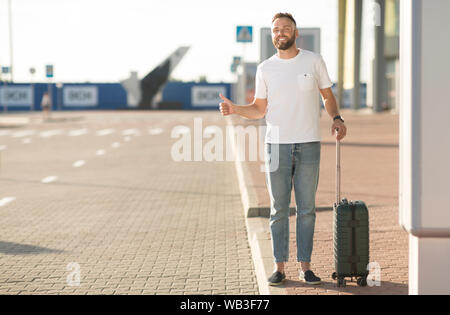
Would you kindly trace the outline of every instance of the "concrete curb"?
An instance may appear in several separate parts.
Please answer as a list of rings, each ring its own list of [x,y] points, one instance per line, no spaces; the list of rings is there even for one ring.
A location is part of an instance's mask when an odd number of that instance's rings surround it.
[[[252,186],[252,177],[245,163],[235,158],[235,164],[241,195],[241,199],[243,206],[245,221],[247,229],[249,243],[251,250],[259,291],[261,295],[287,295],[286,289],[282,286],[278,287],[273,287],[268,285],[267,278],[274,272],[274,262],[272,252],[272,248],[269,224],[266,218],[270,216],[270,209],[259,207],[257,201],[257,196]],[[234,133],[234,127],[230,118],[226,117],[227,123]],[[237,157],[235,144],[232,142],[232,149],[235,157]]]

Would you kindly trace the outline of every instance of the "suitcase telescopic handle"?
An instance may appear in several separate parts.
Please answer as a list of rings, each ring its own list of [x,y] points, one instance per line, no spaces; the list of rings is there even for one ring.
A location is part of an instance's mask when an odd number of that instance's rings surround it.
[[[340,155],[340,139],[339,141],[336,137],[336,206],[338,206],[339,205],[341,196],[340,197],[341,191],[340,192],[341,179],[341,174]],[[336,133],[338,130],[339,129],[336,129]]]

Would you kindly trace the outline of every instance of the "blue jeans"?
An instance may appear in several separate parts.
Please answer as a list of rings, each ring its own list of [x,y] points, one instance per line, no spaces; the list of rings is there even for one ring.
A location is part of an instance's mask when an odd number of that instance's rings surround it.
[[[270,224],[273,252],[276,263],[287,262],[289,257],[289,207],[291,198],[292,184],[294,185],[296,206],[296,228],[297,262],[310,262],[313,246],[313,238],[315,226],[315,197],[318,185],[320,161],[320,153],[321,145],[319,141],[309,143],[285,144],[265,144],[265,151],[266,181],[270,197],[271,205]]]

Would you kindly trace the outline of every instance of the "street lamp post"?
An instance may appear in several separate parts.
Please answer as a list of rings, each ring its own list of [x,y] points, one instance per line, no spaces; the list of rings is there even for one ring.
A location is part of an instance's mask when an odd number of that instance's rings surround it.
[[[57,99],[57,107],[60,112],[62,108],[61,102],[62,104],[62,93],[63,83],[59,82],[56,85],[57,90],[56,94],[57,93],[56,97]]]
[[[29,70],[29,71],[31,75],[31,84],[32,96],[31,111],[34,111],[35,107],[35,90],[34,79],[34,75],[36,71],[37,70],[33,67],[32,66]]]
[[[8,0],[8,11],[9,31],[9,38],[10,58],[10,77],[12,83],[14,80],[14,75],[13,56],[13,45],[12,18],[12,0]]]

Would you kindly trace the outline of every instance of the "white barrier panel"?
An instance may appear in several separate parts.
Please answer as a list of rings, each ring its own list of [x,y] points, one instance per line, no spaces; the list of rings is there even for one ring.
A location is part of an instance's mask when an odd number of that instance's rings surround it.
[[[400,222],[407,231],[418,237],[450,237],[450,213],[447,206],[450,202],[449,186],[450,170],[449,166],[450,148],[448,138],[450,131],[449,123],[450,109],[447,98],[441,96],[444,91],[449,91],[450,85],[448,74],[450,67],[450,42],[442,40],[434,35],[450,27],[448,16],[450,1],[446,0],[427,1],[423,0],[401,1],[401,72],[400,99],[401,97],[400,123]]]
[[[207,107],[218,106],[221,101],[219,94],[221,93],[226,97],[226,86],[193,86],[191,92],[191,102],[193,107]]]
[[[3,107],[5,105],[9,107],[15,107],[32,106],[32,86],[2,86],[0,89],[0,103]]]
[[[450,212],[448,208],[450,201],[449,187],[450,169],[449,165],[450,155],[449,139],[450,127],[448,120],[450,116],[450,108],[446,94],[450,89],[450,80],[448,74],[450,67],[450,42],[437,35],[450,28],[450,20],[447,15],[450,10],[450,1],[446,0],[401,0],[400,5],[400,106],[400,223],[409,234],[409,293],[414,295],[443,294],[450,294]]]
[[[63,91],[63,103],[65,107],[76,106],[94,107],[98,106],[98,88],[95,86],[64,86]]]

